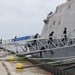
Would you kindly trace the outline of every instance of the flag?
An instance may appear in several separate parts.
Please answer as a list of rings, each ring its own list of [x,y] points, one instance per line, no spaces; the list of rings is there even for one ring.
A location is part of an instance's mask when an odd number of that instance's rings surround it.
[[[52,14],[54,13],[50,12],[47,17],[47,19],[48,19],[54,15]]]

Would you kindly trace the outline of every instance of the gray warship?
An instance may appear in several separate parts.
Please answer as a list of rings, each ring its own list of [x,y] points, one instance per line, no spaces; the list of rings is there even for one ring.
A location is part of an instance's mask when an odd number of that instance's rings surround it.
[[[23,56],[27,55],[31,55],[36,57],[49,58],[57,58],[74,57],[75,55],[75,24],[74,26],[75,22],[75,16],[74,18],[75,12],[75,0],[67,0],[66,3],[62,4],[58,6],[57,7],[54,13],[50,12],[47,17],[47,18],[43,20],[44,24],[44,25],[41,35],[38,35],[38,33],[35,35],[31,36],[27,36],[16,38],[5,40],[4,39],[0,45],[0,47],[2,47],[17,54],[18,55],[23,55],[21,56],[25,55]]]
[[[67,0],[66,3],[64,3],[56,7],[56,9],[54,13],[52,11],[47,15],[46,19],[43,20],[44,24],[44,26],[41,34],[40,36],[37,32],[36,35],[31,36],[27,36],[21,37],[5,40],[2,41],[0,45],[0,48],[5,49],[7,54],[8,54],[7,52],[9,51],[16,54],[17,56],[24,57],[28,55],[31,55],[29,56],[34,58],[29,58],[33,60],[32,62],[34,63],[34,60],[43,60],[47,62],[47,60],[51,63],[57,63],[55,64],[62,63],[66,62],[66,65],[68,62],[69,66],[68,64],[66,67],[64,63],[63,66],[59,67],[59,70],[58,68],[56,69],[57,68],[52,68],[52,66],[48,65],[45,66],[45,68],[46,70],[51,72],[51,70],[54,75],[74,75],[75,73],[74,71],[75,67],[75,24],[74,26],[75,22],[75,0]],[[68,68],[68,72],[67,72],[63,70],[67,70]],[[64,65],[64,67],[66,68],[62,69]],[[68,73],[69,72],[71,73]]]
[[[65,3],[58,6],[57,7],[54,13],[50,12],[47,17],[47,18],[43,20],[45,24],[44,25],[42,32],[40,36],[39,37],[37,33],[34,37],[34,39],[32,38],[31,37],[30,41],[27,41],[26,46],[29,48],[30,52],[22,54],[23,55],[30,55],[28,54],[35,56],[35,57],[50,58],[57,58],[61,57],[59,58],[70,57],[74,57],[75,55],[75,24],[74,26],[75,22],[75,18],[74,20],[75,16],[74,18],[75,12],[75,0],[72,0],[68,1]]]

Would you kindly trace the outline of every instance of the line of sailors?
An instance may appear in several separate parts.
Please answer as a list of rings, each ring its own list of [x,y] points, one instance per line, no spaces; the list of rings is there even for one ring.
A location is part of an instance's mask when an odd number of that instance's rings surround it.
[[[67,28],[65,27],[63,32],[64,38],[62,38],[62,42],[66,41],[65,42],[68,40],[67,39]],[[52,44],[54,31],[52,31],[49,35],[49,37],[48,44]],[[39,34],[37,32],[36,35],[35,34],[34,39],[38,38]],[[37,43],[35,39],[32,44],[32,45],[36,45],[37,47]],[[45,46],[43,46],[39,49],[42,50],[47,48],[47,46],[43,47]],[[30,46],[30,44],[26,44],[28,45],[29,48]]]
[[[64,42],[64,41],[67,42],[67,28],[65,27],[63,32],[64,38],[62,38],[62,42]],[[52,31],[49,35],[49,39],[48,44],[51,43],[52,44],[54,31]],[[50,41],[51,41],[51,42],[50,43]],[[64,44],[65,44],[66,43],[64,43]]]

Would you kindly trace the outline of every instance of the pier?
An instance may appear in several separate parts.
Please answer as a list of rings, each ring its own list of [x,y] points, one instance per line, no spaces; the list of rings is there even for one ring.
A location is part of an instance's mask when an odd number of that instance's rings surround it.
[[[28,61],[22,61],[24,62],[18,61],[11,62],[5,61],[0,61],[0,74],[7,75],[51,75],[53,74],[44,70],[39,67],[35,67],[29,68],[24,69],[21,71],[16,70],[16,64],[20,62],[25,66],[31,66],[35,65]],[[1,50],[0,53],[1,57],[0,55],[0,59],[4,59],[12,57],[14,55],[10,56],[12,55],[6,56],[5,57],[6,54],[7,53]]]

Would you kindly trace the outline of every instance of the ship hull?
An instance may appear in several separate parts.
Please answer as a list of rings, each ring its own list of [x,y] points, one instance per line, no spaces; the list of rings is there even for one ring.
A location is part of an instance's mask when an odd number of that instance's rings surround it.
[[[40,56],[40,53],[36,53],[31,56],[46,58],[52,58],[65,57],[75,56],[75,47],[73,46],[71,47],[66,47],[53,50],[42,52]],[[32,51],[31,49],[30,51]]]

